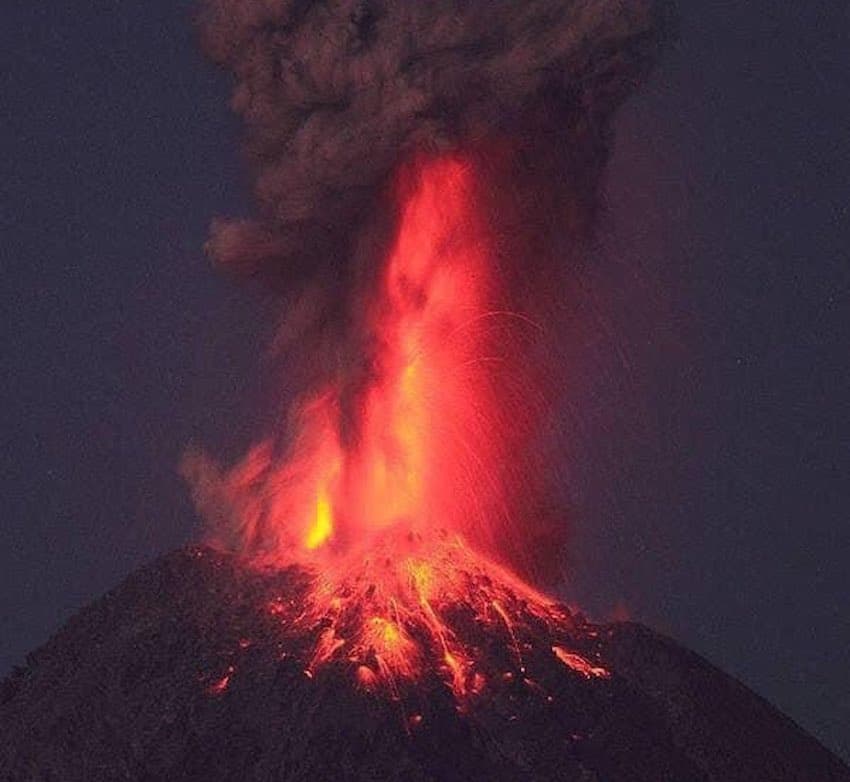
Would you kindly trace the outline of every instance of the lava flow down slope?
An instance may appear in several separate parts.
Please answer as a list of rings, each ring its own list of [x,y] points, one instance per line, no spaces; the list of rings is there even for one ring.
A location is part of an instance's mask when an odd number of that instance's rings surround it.
[[[757,696],[691,652],[637,624],[592,625],[563,607],[547,605],[545,613],[526,596],[508,591],[499,596],[514,619],[509,625],[496,610],[481,618],[476,603],[493,589],[488,576],[470,575],[469,600],[454,603],[444,619],[474,654],[483,682],[457,697],[439,667],[424,667],[415,683],[400,677],[392,698],[372,689],[371,680],[357,681],[357,664],[346,662],[306,668],[314,654],[315,634],[298,618],[313,586],[312,576],[299,567],[261,569],[233,554],[197,547],[174,552],[132,574],[124,583],[78,614],[0,688],[0,778],[14,782],[26,780],[147,780],[192,781],[343,780],[632,782],[667,780],[727,782],[850,780],[850,772],[824,748]],[[384,645],[396,647],[395,638],[385,636]]]
[[[205,525],[203,545],[162,557],[76,617],[2,686],[0,777],[11,780],[658,780],[849,779],[846,770],[827,751],[751,693],[696,657],[637,625],[594,626],[553,597],[566,525],[541,513],[555,468],[542,444],[552,426],[552,401],[570,378],[554,358],[597,206],[598,184],[607,158],[610,116],[650,69],[670,26],[666,5],[645,0],[508,0],[414,3],[343,0],[205,0],[198,14],[207,53],[235,74],[234,109],[244,117],[259,209],[256,218],[214,221],[207,250],[219,266],[271,286],[280,296],[283,320],[272,351],[287,390],[274,423],[235,465],[226,467],[195,447],[181,465]]]

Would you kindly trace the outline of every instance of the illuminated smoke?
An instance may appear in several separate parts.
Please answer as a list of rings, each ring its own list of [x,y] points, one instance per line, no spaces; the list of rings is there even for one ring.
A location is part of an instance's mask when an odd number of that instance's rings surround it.
[[[287,315],[280,339],[288,369],[303,387],[291,413],[232,469],[224,472],[198,452],[187,457],[184,467],[214,540],[265,565],[306,567],[316,580],[298,619],[318,629],[308,671],[337,658],[357,663],[360,683],[411,680],[424,667],[438,668],[458,696],[476,690],[477,660],[448,617],[464,607],[478,624],[514,627],[533,617],[545,623],[562,621],[550,602],[506,568],[528,575],[558,552],[565,524],[552,525],[538,512],[550,465],[536,446],[546,426],[549,396],[563,380],[548,357],[557,344],[569,269],[581,257],[581,241],[593,221],[612,112],[650,67],[664,25],[651,2],[525,0],[476,2],[304,2],[277,0],[206,0],[200,19],[207,52],[237,75],[232,105],[245,121],[259,212],[256,218],[214,221],[208,248],[217,263],[258,278],[281,291]],[[599,671],[559,645],[555,654],[565,665],[597,677]]]

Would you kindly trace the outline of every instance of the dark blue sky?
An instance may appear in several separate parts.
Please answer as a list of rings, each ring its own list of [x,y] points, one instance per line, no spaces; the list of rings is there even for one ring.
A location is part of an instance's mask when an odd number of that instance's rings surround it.
[[[593,342],[568,348],[581,380],[565,393],[573,538],[569,596],[603,619],[617,604],[696,649],[773,701],[832,747],[850,758],[850,581],[850,214],[850,21],[845,3],[792,3],[714,2],[684,9],[681,42],[664,60],[650,85],[619,117],[596,269],[580,308],[595,325]],[[5,671],[77,609],[143,562],[191,538],[196,523],[175,465],[193,439],[224,456],[237,454],[264,415],[260,351],[273,326],[274,303],[218,277],[200,252],[210,216],[250,210],[238,146],[238,127],[226,110],[227,79],[201,60],[190,24],[188,3],[110,1],[83,4],[12,3],[0,32],[0,213],[2,280],[2,525],[0,529],[0,670]]]

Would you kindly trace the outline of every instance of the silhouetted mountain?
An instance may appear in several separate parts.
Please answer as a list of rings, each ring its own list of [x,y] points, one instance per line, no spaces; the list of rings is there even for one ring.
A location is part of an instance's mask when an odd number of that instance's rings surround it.
[[[338,662],[305,674],[306,639],[289,634],[269,606],[282,599],[296,606],[309,577],[301,571],[257,572],[233,556],[195,548],[176,551],[131,575],[124,583],[76,615],[1,686],[0,697],[0,780],[120,781],[261,780],[556,780],[590,782],[658,780],[774,781],[850,781],[850,771],[810,736],[756,695],[691,652],[637,624],[593,625],[574,615],[568,653],[537,627],[537,636],[522,641],[522,665],[518,667],[507,637],[479,637],[478,650],[502,676],[487,682],[480,693],[458,702],[437,672],[425,672],[417,682],[397,689],[396,697],[359,688],[350,666]]]

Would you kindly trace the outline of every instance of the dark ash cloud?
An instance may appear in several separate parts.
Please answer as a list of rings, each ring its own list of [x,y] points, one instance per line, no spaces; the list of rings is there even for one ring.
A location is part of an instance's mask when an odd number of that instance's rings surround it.
[[[281,288],[318,276],[346,278],[355,238],[382,208],[379,195],[398,162],[417,149],[476,148],[491,138],[513,138],[527,198],[563,208],[567,226],[578,226],[592,215],[598,178],[607,156],[607,122],[613,110],[650,69],[665,28],[666,5],[650,0],[312,0],[204,0],[198,17],[206,52],[236,75],[231,106],[244,119],[259,211],[253,219],[215,220],[207,247],[211,255],[222,267],[257,275]]]

